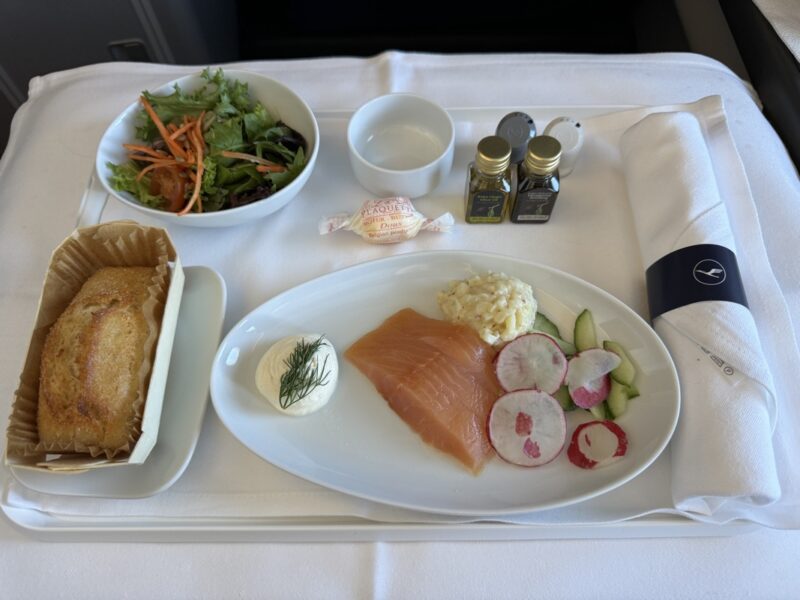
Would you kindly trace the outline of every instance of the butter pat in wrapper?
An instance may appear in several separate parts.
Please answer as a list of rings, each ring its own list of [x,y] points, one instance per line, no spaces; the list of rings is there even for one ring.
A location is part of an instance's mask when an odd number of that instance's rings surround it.
[[[397,243],[413,238],[422,230],[434,232],[448,232],[454,223],[454,217],[448,212],[435,219],[428,219],[415,209],[410,199],[406,197],[394,197],[382,199],[366,201],[356,214],[350,215],[345,213],[323,218],[319,224],[319,234],[323,235],[342,229],[352,231],[360,236],[367,242],[379,244]]]

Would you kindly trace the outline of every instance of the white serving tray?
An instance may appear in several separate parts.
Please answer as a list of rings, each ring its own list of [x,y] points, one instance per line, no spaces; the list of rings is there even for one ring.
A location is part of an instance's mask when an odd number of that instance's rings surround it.
[[[745,533],[759,528],[752,523],[734,522],[723,525],[707,524],[669,513],[647,514],[623,521],[610,514],[592,514],[595,520],[608,519],[603,523],[579,525],[559,523],[514,524],[488,521],[472,522],[389,522],[367,518],[317,515],[289,517],[277,512],[265,518],[231,514],[204,517],[190,516],[113,517],[69,516],[7,505],[4,493],[0,507],[13,524],[39,539],[58,541],[287,541],[301,542],[322,541],[401,541],[617,538],[721,536]],[[457,136],[477,137],[491,133],[486,128],[512,110],[524,110],[534,117],[540,130],[556,116],[568,115],[580,119],[633,108],[629,106],[574,106],[560,107],[463,108],[449,110],[457,126]],[[323,147],[317,169],[324,165],[331,141],[335,145],[351,113],[347,111],[317,112]],[[78,225],[100,222],[107,202],[107,194],[92,177],[82,201]],[[640,477],[668,486],[669,458],[666,454]],[[463,169],[454,164],[454,171],[444,186],[450,192],[462,186]],[[455,160],[463,160],[468,149],[462,148]],[[209,419],[216,419],[216,415],[208,414],[204,430],[209,430]],[[248,451],[241,446],[242,459],[247,458]],[[233,323],[241,316],[231,315]],[[285,477],[276,477],[276,481],[286,481]]]
[[[760,526],[750,523],[733,523],[718,525],[697,522],[675,515],[650,516],[608,525],[527,525],[495,523],[436,524],[380,523],[357,519],[218,519],[192,520],[172,519],[92,521],[60,518],[40,512],[3,506],[2,510],[16,527],[39,540],[67,542],[357,542],[384,541],[490,541],[513,540],[652,538],[669,537],[713,537],[737,535],[755,531]]]

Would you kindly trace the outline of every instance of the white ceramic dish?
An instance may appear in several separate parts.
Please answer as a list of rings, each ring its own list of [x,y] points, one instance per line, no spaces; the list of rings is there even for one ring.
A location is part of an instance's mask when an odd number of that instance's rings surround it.
[[[214,271],[205,267],[188,267],[184,269],[185,282],[173,347],[173,352],[166,387],[158,441],[144,464],[108,469],[98,469],[81,473],[57,475],[11,466],[12,475],[26,487],[44,493],[79,496],[114,498],[137,498],[153,495],[169,487],[181,476],[191,459],[200,433],[208,397],[208,379],[197,374],[209,371],[219,339],[225,310],[226,294],[224,280]]]
[[[431,101],[412,94],[390,94],[375,98],[362,106],[353,114],[348,125],[347,138],[350,161],[356,178],[363,187],[379,197],[398,196],[418,197],[431,192],[447,177],[452,166],[455,136],[455,126],[447,111]]]
[[[122,143],[136,143],[136,120],[141,108],[138,99],[122,112],[109,126],[101,139],[96,155],[96,170],[100,180],[108,192],[122,202],[149,215],[174,224],[203,227],[215,227],[236,225],[267,216],[288,204],[301,190],[312,173],[319,151],[319,132],[317,122],[311,110],[304,100],[286,86],[275,80],[248,71],[224,70],[225,76],[248,84],[251,97],[261,102],[275,119],[282,121],[303,135],[307,144],[307,162],[304,169],[289,185],[268,197],[243,206],[220,211],[180,216],[176,214],[150,208],[142,204],[131,194],[114,190],[109,181],[111,173],[106,163],[123,164],[128,161],[127,152],[123,147]],[[149,91],[156,95],[169,95],[176,84],[186,93],[199,88],[206,83],[197,73],[180,78]]]
[[[630,309],[603,291],[570,275],[518,259],[482,253],[449,251],[401,255],[358,265],[311,281],[279,295],[254,310],[232,329],[221,345],[214,362],[211,381],[212,402],[223,423],[250,450],[280,468],[321,485],[379,502],[430,512],[470,515],[501,515],[551,508],[585,500],[616,488],[646,469],[666,447],[677,422],[680,401],[677,375],[669,354],[652,329]],[[258,395],[254,380],[255,367],[264,351],[279,338],[302,331],[323,332],[340,353],[398,309],[409,306],[433,317],[439,314],[434,295],[450,281],[488,270],[502,271],[532,283],[541,308],[566,334],[582,308],[591,307],[600,331],[625,345],[641,370],[637,383],[642,394],[619,421],[630,437],[629,453],[623,460],[592,472],[573,467],[563,452],[554,462],[536,469],[518,468],[494,458],[479,476],[473,476],[449,458],[423,443],[391,410],[369,381],[345,360],[341,360],[340,380],[333,398],[324,409],[307,417],[295,418],[280,414]],[[590,417],[570,413],[568,436],[579,421]]]

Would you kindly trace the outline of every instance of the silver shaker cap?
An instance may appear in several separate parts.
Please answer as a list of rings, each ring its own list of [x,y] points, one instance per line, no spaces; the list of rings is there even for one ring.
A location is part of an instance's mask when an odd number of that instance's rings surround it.
[[[536,135],[536,128],[533,119],[525,113],[521,112],[513,112],[504,116],[498,124],[496,130],[496,135],[501,137],[508,141],[512,149],[511,158],[511,163],[519,163],[524,160],[529,140]]]

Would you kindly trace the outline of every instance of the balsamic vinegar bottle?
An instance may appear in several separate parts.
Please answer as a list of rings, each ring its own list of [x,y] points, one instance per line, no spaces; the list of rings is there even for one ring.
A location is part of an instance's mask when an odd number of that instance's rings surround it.
[[[518,167],[518,185],[513,201],[511,213],[511,221],[517,223],[536,224],[545,223],[550,219],[560,188],[560,183],[558,169],[561,153],[561,145],[555,138],[543,135],[532,138],[529,142],[525,159]]]

